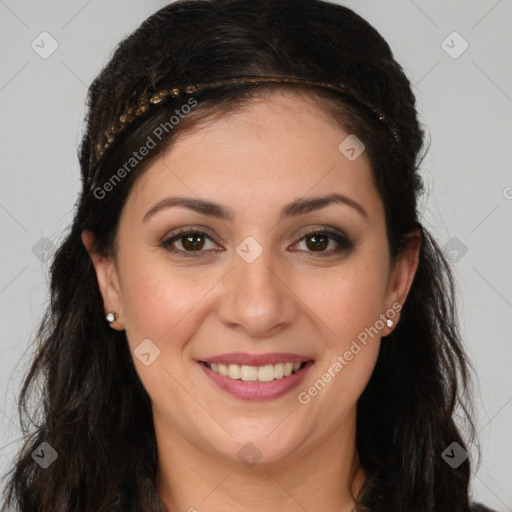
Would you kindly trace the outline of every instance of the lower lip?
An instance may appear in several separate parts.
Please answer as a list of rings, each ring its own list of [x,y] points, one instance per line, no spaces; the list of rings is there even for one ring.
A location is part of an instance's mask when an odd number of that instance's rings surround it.
[[[315,361],[308,361],[301,370],[287,377],[283,377],[269,382],[245,381],[232,379],[214,372],[203,363],[198,363],[206,375],[220,388],[229,394],[239,399],[251,401],[266,401],[276,399],[286,394],[299,385],[304,378],[306,374],[313,365]]]

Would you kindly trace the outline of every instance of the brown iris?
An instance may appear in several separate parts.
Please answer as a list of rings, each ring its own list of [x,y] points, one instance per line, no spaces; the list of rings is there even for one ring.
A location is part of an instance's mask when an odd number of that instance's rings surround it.
[[[203,247],[205,242],[204,237],[200,234],[191,234],[182,237],[182,244],[185,250],[189,251],[194,251],[198,250],[200,251]]]
[[[328,246],[329,238],[328,236],[324,235],[314,234],[316,235],[311,235],[306,238],[306,243],[309,249],[318,249],[323,250]],[[309,243],[312,239],[313,243]]]

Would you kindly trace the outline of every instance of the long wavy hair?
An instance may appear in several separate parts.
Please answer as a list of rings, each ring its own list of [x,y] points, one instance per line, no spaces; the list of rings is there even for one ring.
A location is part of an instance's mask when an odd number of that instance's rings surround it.
[[[111,256],[123,205],[136,179],[178,134],[234,109],[273,87],[286,87],[312,98],[334,120],[364,142],[385,211],[390,251],[394,259],[406,247],[409,233],[419,228],[422,239],[417,272],[397,326],[381,346],[375,369],[357,404],[357,451],[368,478],[357,499],[358,509],[374,512],[464,512],[471,509],[468,493],[471,472],[469,458],[454,470],[441,456],[453,441],[468,451],[475,440],[471,398],[471,368],[459,337],[453,277],[442,251],[419,220],[418,198],[424,188],[418,172],[425,146],[410,84],[387,44],[372,26],[348,8],[318,0],[181,0],[162,8],[119,44],[113,56],[89,88],[86,127],[79,153],[83,185],[70,229],[51,264],[51,300],[37,334],[37,349],[19,397],[19,412],[26,439],[9,476],[4,505],[26,512],[112,512],[159,511],[162,506],[155,487],[158,463],[150,400],[135,370],[125,333],[109,328],[92,261],[81,241],[82,230],[93,231],[97,252]],[[347,95],[316,86],[300,87],[273,84],[207,88],[193,93],[198,106],[155,141],[157,148],[113,186],[112,177],[174,111],[182,109],[186,101],[182,94],[165,96],[154,102],[146,101],[161,90],[240,76],[284,76],[344,85]],[[60,455],[50,467],[42,470],[30,455],[45,441]],[[396,140],[387,124],[378,119],[368,104],[385,115],[396,131]]]

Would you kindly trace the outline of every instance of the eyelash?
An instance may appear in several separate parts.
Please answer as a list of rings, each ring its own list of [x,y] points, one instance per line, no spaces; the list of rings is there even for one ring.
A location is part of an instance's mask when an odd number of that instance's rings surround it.
[[[314,251],[307,251],[313,254],[317,254],[321,257],[327,257],[335,255],[353,248],[354,244],[347,236],[333,231],[322,229],[317,229],[305,233],[296,243],[301,242],[308,238],[315,236],[325,236],[334,241],[339,245],[333,250],[315,253]],[[161,244],[163,248],[172,253],[179,253],[183,257],[200,257],[204,250],[194,251],[186,251],[168,247],[172,244],[190,235],[199,235],[212,241],[215,242],[209,235],[202,231],[188,228],[185,228],[165,239]]]

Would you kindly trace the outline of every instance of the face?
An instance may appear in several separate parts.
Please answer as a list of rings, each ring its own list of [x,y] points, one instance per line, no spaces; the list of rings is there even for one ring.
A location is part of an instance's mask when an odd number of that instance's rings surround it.
[[[242,458],[249,442],[256,446],[262,462],[278,461],[291,454],[305,454],[332,439],[340,439],[354,426],[356,402],[370,378],[383,336],[392,331],[385,323],[386,315],[396,323],[416,268],[416,256],[411,252],[395,262],[390,261],[383,205],[373,182],[370,163],[364,151],[355,161],[337,148],[350,133],[334,125],[313,102],[301,96],[280,91],[246,105],[242,110],[223,116],[177,138],[162,157],[152,163],[134,185],[121,215],[115,259],[93,256],[106,311],[116,311],[119,317],[112,327],[125,330],[138,373],[152,401],[157,438],[169,438],[184,446],[195,446],[204,453],[233,460]]]

